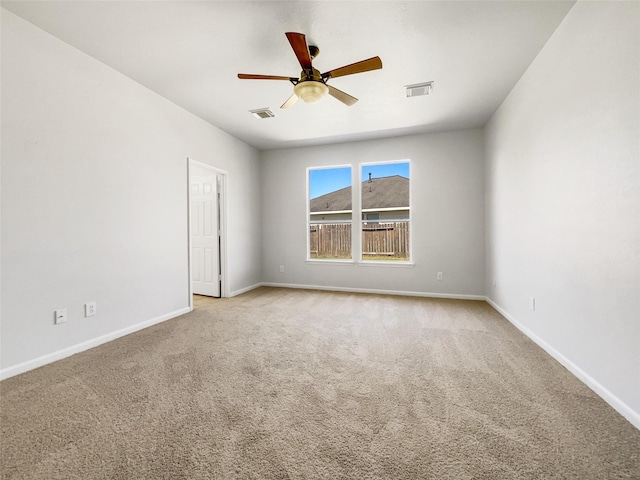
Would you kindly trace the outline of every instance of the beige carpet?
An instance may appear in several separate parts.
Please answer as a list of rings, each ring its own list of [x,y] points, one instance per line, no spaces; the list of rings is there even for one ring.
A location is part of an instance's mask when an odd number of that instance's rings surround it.
[[[261,288],[235,298],[218,300],[199,297],[194,312],[25,374],[1,382],[1,479],[588,479],[640,478],[640,432],[484,302],[461,301],[267,288]]]

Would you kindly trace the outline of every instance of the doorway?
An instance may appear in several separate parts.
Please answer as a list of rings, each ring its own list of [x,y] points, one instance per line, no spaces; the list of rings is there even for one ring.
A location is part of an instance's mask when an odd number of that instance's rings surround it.
[[[218,298],[227,296],[226,275],[225,235],[226,231],[225,198],[226,172],[192,159],[188,159],[188,220],[189,256],[189,279],[190,307],[193,311],[193,294]]]

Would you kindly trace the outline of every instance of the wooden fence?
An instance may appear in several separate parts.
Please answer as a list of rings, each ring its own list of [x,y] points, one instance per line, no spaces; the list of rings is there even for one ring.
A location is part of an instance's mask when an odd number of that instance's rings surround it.
[[[352,228],[350,223],[342,224],[310,224],[310,254],[311,258],[351,258],[351,232]]]
[[[368,223],[362,225],[362,246],[363,258],[387,258],[397,260],[409,260],[409,222],[405,221],[393,222]],[[330,224],[310,224],[310,258],[351,258],[351,234],[352,228],[350,223],[334,223]]]
[[[393,259],[409,260],[409,222],[404,221],[400,222],[395,222],[372,224],[370,223],[362,225],[362,246],[363,258],[372,257],[389,257]]]

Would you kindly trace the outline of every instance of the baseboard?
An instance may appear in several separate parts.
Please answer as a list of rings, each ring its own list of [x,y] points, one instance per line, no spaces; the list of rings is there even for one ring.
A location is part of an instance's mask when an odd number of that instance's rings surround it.
[[[544,350],[567,369],[575,376],[591,389],[640,431],[640,413],[635,411],[587,373],[544,340],[518,321],[501,307],[491,299],[487,297],[486,301],[495,309],[524,334]]]
[[[362,293],[379,294],[405,296],[412,296],[432,298],[471,300],[485,301],[486,297],[482,295],[452,294],[424,292],[387,290],[344,287],[311,285],[287,284],[267,282],[263,282],[261,286],[284,288],[306,289],[315,290],[338,291],[343,292]]]
[[[255,289],[258,288],[264,284],[262,283],[259,283],[252,285],[229,293],[229,297],[233,297],[247,292]]]
[[[142,322],[108,334],[74,345],[40,357],[0,370],[0,381],[34,369],[54,362],[100,345],[151,326],[190,312],[190,307],[188,307],[168,313]]]

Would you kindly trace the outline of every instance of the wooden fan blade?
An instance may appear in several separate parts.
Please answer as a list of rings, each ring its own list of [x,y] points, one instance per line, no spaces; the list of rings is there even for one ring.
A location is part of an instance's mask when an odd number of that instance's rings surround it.
[[[346,105],[350,106],[356,103],[358,99],[330,85],[327,85],[329,94]]]
[[[382,68],[382,63],[380,58],[376,56],[369,59],[358,62],[332,70],[322,74],[322,78],[332,78],[365,72]]]
[[[307,44],[305,35],[300,33],[291,32],[287,32],[286,35],[302,68],[304,70],[308,70],[312,68],[311,58]]]
[[[280,108],[283,109],[285,109],[293,106],[298,100],[298,97],[295,93],[291,95]]]
[[[239,73],[238,76],[239,79],[244,79],[267,80],[281,80],[296,81],[298,78],[291,77],[279,76],[267,75],[247,74],[243,74]]]

